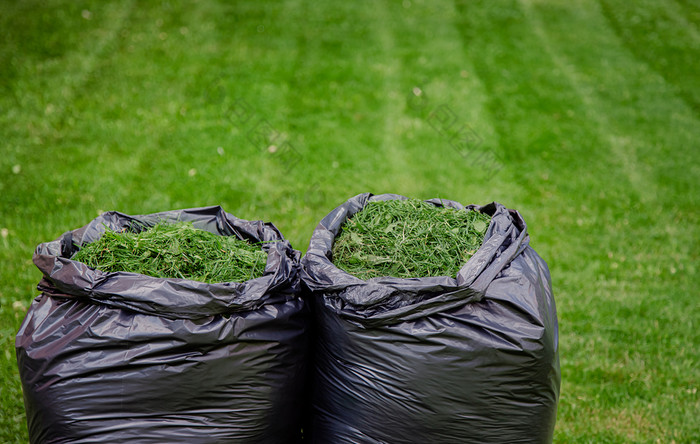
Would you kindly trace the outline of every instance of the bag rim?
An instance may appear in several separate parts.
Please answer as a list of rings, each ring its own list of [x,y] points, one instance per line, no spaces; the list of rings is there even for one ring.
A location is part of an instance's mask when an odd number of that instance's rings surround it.
[[[38,286],[39,291],[49,296],[79,299],[98,304],[166,317],[179,318],[197,318],[255,309],[265,304],[287,300],[299,296],[298,267],[300,253],[292,248],[275,226],[269,222],[244,220],[225,212],[221,206],[211,206],[132,216],[114,211],[103,213],[83,227],[66,232],[56,240],[38,245],[33,256],[33,261],[44,276]],[[194,227],[221,235],[234,235],[241,239],[263,242],[268,256],[263,276],[243,282],[208,283],[178,278],[159,278],[136,273],[122,272],[105,272],[91,268],[70,258],[80,245],[98,239],[107,227],[120,230],[135,223],[151,226],[161,220],[193,222]]]
[[[436,205],[467,210],[474,210],[489,214],[492,218],[480,248],[461,268],[455,277],[446,276],[432,277],[400,278],[385,276],[362,280],[335,266],[332,261],[332,247],[343,223],[371,201],[401,199],[409,199],[403,195],[362,193],[351,198],[337,207],[321,220],[314,231],[306,254],[302,259],[302,281],[313,292],[321,295],[324,305],[344,317],[366,324],[385,324],[414,319],[436,312],[481,300],[491,282],[512,260],[529,247],[529,237],[526,224],[518,212],[495,202],[483,206],[475,205],[464,205],[455,201],[437,198],[424,201]]]

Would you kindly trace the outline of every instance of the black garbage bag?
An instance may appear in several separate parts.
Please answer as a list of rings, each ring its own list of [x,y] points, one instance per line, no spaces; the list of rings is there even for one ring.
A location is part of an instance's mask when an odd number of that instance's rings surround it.
[[[299,256],[273,225],[259,221],[246,221],[225,213],[219,206],[134,216],[108,211],[84,227],[64,234],[58,240],[38,245],[33,260],[44,276],[38,287],[42,294],[34,300],[16,337],[17,358],[23,390],[31,443],[229,443],[273,443],[298,442],[300,435],[300,407],[305,389],[308,343],[308,308],[299,293]],[[269,256],[263,276],[246,282],[209,284],[190,280],[157,278],[126,272],[105,273],[69,259],[83,244],[100,238],[105,226],[117,230],[139,224],[150,226],[160,221],[191,221],[195,228],[264,244]]]
[[[326,216],[314,231],[307,254],[302,258],[302,282],[312,293],[316,322],[311,440],[320,443],[540,443],[552,441],[560,383],[557,320],[548,267],[528,244],[527,228],[519,213],[496,203],[467,207],[493,216],[482,246],[454,277],[428,277],[404,279],[383,276],[363,281],[332,265],[332,245],[346,219],[364,208],[368,201],[405,198],[397,195],[372,195],[368,193],[355,196]],[[461,209],[466,208],[457,202],[433,199],[430,203]]]

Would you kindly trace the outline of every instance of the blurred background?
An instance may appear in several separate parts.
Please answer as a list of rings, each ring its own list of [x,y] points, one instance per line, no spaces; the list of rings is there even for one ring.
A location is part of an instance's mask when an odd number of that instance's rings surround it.
[[[333,208],[359,192],[394,193],[425,199],[437,197],[478,204],[497,201],[520,212],[528,224],[532,246],[550,265],[559,314],[562,385],[555,442],[696,442],[700,440],[698,296],[700,137],[700,3],[690,0],[643,0],[363,1],[129,1],[0,1],[0,156],[0,442],[27,442],[23,402],[14,353],[14,338],[42,276],[30,261],[35,246],[88,223],[104,210],[141,214],[217,204],[240,218],[273,222],[298,250],[305,251],[314,226]]]

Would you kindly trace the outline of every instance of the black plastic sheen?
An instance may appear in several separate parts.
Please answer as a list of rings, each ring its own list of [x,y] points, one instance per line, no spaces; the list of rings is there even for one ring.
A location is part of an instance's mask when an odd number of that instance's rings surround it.
[[[406,199],[397,195],[372,195],[368,193],[355,196],[328,214],[315,229],[306,255],[302,260],[302,279],[313,295],[316,322],[312,442],[325,443],[546,443],[552,442],[560,384],[557,317],[548,267],[530,246],[526,225],[518,212],[497,204],[463,206],[457,202],[435,199],[428,202],[448,207],[477,210],[492,216],[483,245],[454,277],[426,277],[406,279],[383,277],[361,280],[332,265],[332,245],[344,222],[372,200]]]
[[[31,443],[282,443],[299,441],[308,349],[308,309],[299,294],[298,255],[272,224],[239,219],[224,212],[219,206],[134,216],[108,211],[84,227],[64,234],[59,240],[38,245],[33,260],[44,275],[38,289],[43,293],[32,303],[16,339],[17,358],[23,387]],[[160,221],[192,221],[195,227],[219,234],[264,243],[268,256],[264,276],[244,282],[208,284],[184,279],[165,279],[124,272],[105,273],[69,259],[83,243],[99,239],[106,226],[115,229],[134,227],[135,223],[150,226]]]

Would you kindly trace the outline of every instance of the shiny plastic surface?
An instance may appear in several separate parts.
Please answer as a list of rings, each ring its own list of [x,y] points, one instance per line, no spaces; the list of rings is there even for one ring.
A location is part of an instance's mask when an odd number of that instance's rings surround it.
[[[356,196],[326,215],[315,230],[303,262],[302,280],[312,293],[316,320],[312,441],[322,443],[547,443],[552,441],[560,384],[557,317],[548,267],[529,245],[527,228],[519,213],[496,203],[467,207],[493,216],[482,246],[455,276],[405,279],[381,277],[363,281],[332,265],[332,244],[345,220],[364,207],[369,200],[405,198],[397,195],[372,195],[368,193]],[[466,208],[457,202],[434,199],[431,203],[457,208]]]
[[[304,402],[308,344],[308,308],[299,294],[299,256],[271,223],[244,221],[224,212],[219,206],[134,216],[113,212],[103,214],[84,227],[64,234],[60,239],[37,246],[33,261],[44,275],[39,287],[42,293],[32,304],[16,338],[17,357],[24,394],[31,443],[217,443],[221,442],[262,443],[298,442],[301,428],[300,407]],[[269,252],[264,276],[244,282],[211,284],[181,279],[162,279],[131,273],[104,273],[69,259],[82,243],[97,239],[104,231],[104,224],[116,230],[136,223],[152,225],[161,220],[192,221],[194,226],[221,235],[232,235],[255,241],[271,241],[262,247]]]

